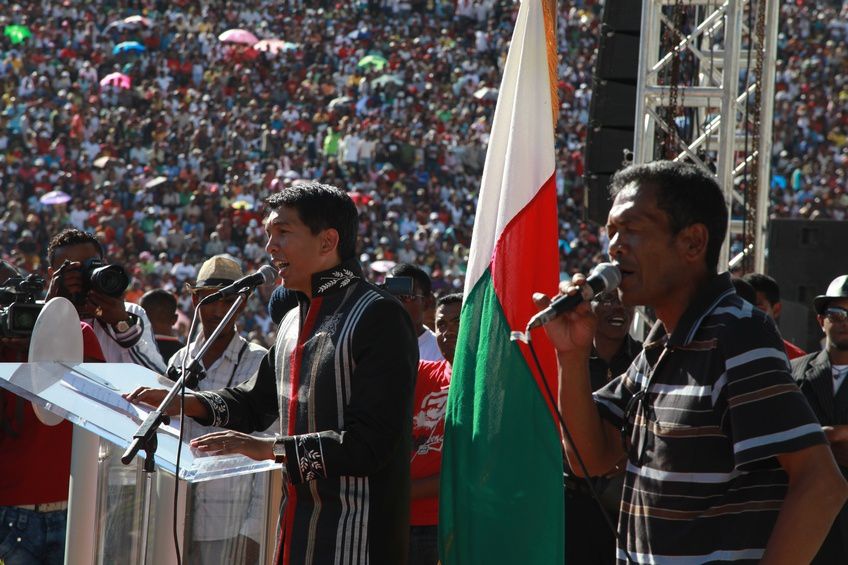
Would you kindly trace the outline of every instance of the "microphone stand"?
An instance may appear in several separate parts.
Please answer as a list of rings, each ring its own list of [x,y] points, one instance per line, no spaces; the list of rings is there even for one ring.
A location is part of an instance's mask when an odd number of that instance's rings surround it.
[[[141,524],[141,563],[146,562],[153,472],[155,474],[155,454],[158,444],[157,433],[159,426],[170,422],[170,417],[166,414],[166,410],[177,395],[187,386],[192,388],[196,386],[202,373],[201,361],[204,355],[235,316],[236,312],[247,301],[247,296],[253,289],[249,287],[239,291],[237,298],[217,327],[196,353],[187,367],[185,373],[181,374],[159,406],[149,414],[133,436],[133,441],[121,457],[121,462],[126,466],[132,461],[139,451],[143,449],[146,455],[143,467],[145,478],[143,513]],[[175,489],[179,490],[179,479],[178,474],[175,478]],[[200,301],[198,307],[203,305],[205,301]],[[182,438],[182,428],[180,432]]]
[[[224,317],[209,337],[195,354],[186,368],[186,372],[182,374],[156,409],[149,414],[133,436],[134,440],[126,450],[121,458],[123,464],[128,465],[138,452],[143,449],[147,455],[145,459],[144,470],[151,473],[155,471],[154,456],[157,446],[156,433],[160,425],[169,423],[170,419],[166,412],[172,401],[185,386],[193,387],[197,385],[202,369],[201,361],[204,355],[222,332],[232,321],[237,311],[246,300],[246,295],[254,289],[246,288],[239,292],[237,298]],[[201,301],[198,307],[202,306],[205,302]]]

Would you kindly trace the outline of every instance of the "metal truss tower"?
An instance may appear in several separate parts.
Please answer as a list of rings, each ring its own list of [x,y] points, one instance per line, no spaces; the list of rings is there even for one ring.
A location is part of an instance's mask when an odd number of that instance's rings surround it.
[[[740,262],[744,272],[764,271],[766,227],[768,216],[772,122],[779,0],[642,0],[641,43],[637,81],[636,124],[634,138],[634,163],[643,163],[660,158],[688,161],[712,173],[725,191],[732,218],[728,238],[724,243],[722,258],[728,265],[731,242],[740,241],[745,251],[732,261]]]

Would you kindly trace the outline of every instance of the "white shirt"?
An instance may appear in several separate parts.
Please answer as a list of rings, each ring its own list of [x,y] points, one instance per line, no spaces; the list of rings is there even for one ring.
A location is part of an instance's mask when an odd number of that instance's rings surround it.
[[[439,361],[445,359],[439,348],[434,332],[425,326],[425,331],[418,337],[419,353],[419,361]]]
[[[267,489],[267,475],[263,473],[221,479],[193,484],[191,489],[192,503],[192,532],[194,541],[227,540],[243,534],[262,544],[263,526],[265,520],[263,503]],[[247,380],[257,372],[267,350],[259,345],[248,342],[236,334],[222,355],[209,367],[205,369],[206,377],[199,382],[197,390],[216,390],[237,385]],[[221,429],[201,425],[187,417],[186,422],[186,433],[188,438],[194,438]],[[189,345],[189,359],[205,341],[200,335]],[[179,367],[185,346],[171,357],[168,365]]]
[[[131,363],[141,365],[161,374],[165,373],[165,365],[156,345],[151,324],[144,309],[135,303],[125,302],[125,308],[127,312],[138,317],[138,324],[142,324],[142,334],[138,341],[130,347],[125,347],[116,340],[120,338],[111,326],[105,325],[96,319],[88,319],[84,320],[91,324],[107,363]]]
[[[833,387],[833,392],[835,396],[843,383],[848,375],[848,365],[832,365],[832,372],[834,380]]]

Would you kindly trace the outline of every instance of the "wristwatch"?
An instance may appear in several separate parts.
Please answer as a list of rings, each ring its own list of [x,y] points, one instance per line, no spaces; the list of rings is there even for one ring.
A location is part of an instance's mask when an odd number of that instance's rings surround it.
[[[137,321],[137,316],[128,313],[128,320],[121,320],[114,324],[113,327],[117,333],[123,333],[129,330]]]
[[[285,463],[286,459],[285,446],[283,442],[283,436],[277,435],[272,449],[275,463]]]

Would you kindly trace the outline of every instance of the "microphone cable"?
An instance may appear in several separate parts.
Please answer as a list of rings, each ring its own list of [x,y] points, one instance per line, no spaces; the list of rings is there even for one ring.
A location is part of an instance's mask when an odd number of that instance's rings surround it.
[[[583,476],[583,478],[607,525],[615,537],[629,564],[636,565],[632,558],[624,542],[622,533],[613,523],[609,514],[602,504],[583,459],[579,452],[567,427],[559,407],[559,403],[554,397],[546,379],[531,338],[529,330],[525,335],[525,342],[528,346],[544,387],[546,395],[556,413],[562,431],[566,439],[571,446]]]
[[[184,380],[180,393],[180,400],[179,433],[176,457],[175,470],[175,488],[173,500],[173,510],[172,531],[173,539],[175,546],[177,565],[182,565],[182,557],[179,543],[178,518],[180,480],[179,475],[181,460],[181,454],[185,429],[185,396],[186,384]],[[186,364],[189,357],[189,351],[192,341],[191,339],[194,332],[198,316],[198,308],[195,309],[187,336],[187,340],[183,355],[180,358],[180,374],[184,376],[187,369]]]

